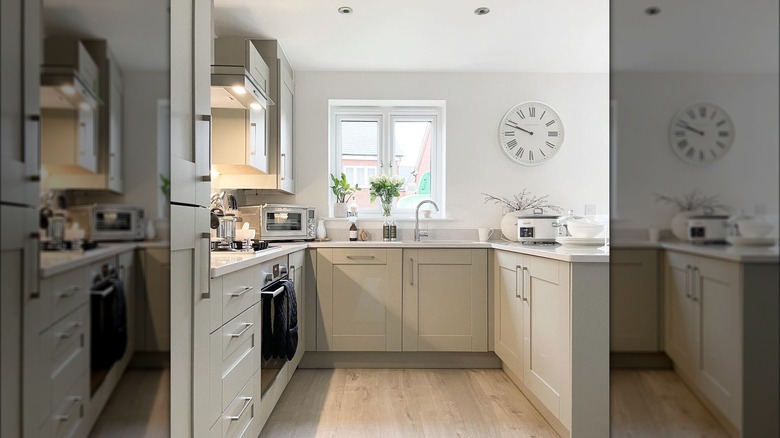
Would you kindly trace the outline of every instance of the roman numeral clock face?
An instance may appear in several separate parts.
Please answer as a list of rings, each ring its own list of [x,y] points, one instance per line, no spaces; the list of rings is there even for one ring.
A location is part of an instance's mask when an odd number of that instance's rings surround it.
[[[543,164],[554,156],[562,145],[564,138],[564,128],[560,118],[555,110],[542,102],[525,102],[515,106],[507,112],[501,121],[499,128],[499,143],[502,150],[508,158],[520,164],[532,166]]]
[[[680,110],[672,120],[670,128],[670,144],[677,156],[690,164],[702,166],[710,164],[725,155],[732,145],[734,138],[734,127],[731,119],[727,113],[718,106],[707,103],[694,103]]]

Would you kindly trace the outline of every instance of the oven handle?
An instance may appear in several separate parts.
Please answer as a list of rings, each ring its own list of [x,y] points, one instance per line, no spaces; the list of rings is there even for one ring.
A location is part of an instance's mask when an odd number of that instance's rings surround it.
[[[105,297],[114,291],[114,286],[110,286],[102,290],[91,290],[90,293],[92,296],[96,296]]]
[[[268,297],[275,297],[282,293],[284,291],[284,287],[282,286],[272,291],[263,291],[262,290],[261,295]]]

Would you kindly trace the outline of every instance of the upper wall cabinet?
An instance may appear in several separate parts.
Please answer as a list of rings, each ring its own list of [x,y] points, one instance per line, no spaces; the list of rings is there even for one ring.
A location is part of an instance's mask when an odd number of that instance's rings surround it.
[[[216,38],[214,42],[214,64],[212,68],[211,86],[212,126],[213,131],[212,168],[223,174],[244,175],[267,175],[269,171],[269,156],[267,130],[268,122],[268,105],[272,103],[268,100],[266,92],[271,73],[252,42],[244,38]]]
[[[56,87],[42,87],[41,103],[44,108],[42,124],[42,161],[48,172],[47,184],[49,188],[66,189],[70,188],[104,190],[120,193],[124,190],[123,159],[123,123],[124,87],[120,69],[105,40],[78,41],[71,39],[46,39],[46,63],[41,83],[46,83],[50,70],[55,68],[62,73],[74,71],[74,88],[78,90],[80,84],[90,84],[84,88],[92,91],[92,97],[96,98],[94,106],[78,102],[76,111],[55,107],[69,91],[66,84]],[[75,57],[64,57],[59,50],[63,47],[70,48]],[[62,147],[63,138],[72,139]],[[67,160],[71,155],[75,156],[72,163]],[[76,116],[78,123],[69,123]]]
[[[269,164],[268,175],[222,175],[220,181],[221,188],[237,188],[260,189],[289,194],[295,194],[293,132],[294,73],[287,58],[278,42],[274,40],[251,40],[254,46],[267,64],[270,70],[269,91],[268,95],[273,104],[269,108],[268,143],[268,152]]]

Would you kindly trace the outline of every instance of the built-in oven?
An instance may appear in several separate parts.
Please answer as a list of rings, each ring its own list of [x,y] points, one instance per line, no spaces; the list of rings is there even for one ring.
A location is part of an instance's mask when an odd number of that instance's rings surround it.
[[[277,305],[277,300],[286,300],[285,288],[283,283],[288,279],[287,256],[283,256],[274,259],[261,265],[261,276],[263,283],[261,290],[262,318],[261,353],[262,358],[261,365],[261,398],[267,392],[281,371],[288,359],[279,347],[276,330],[279,326],[276,318],[285,318],[287,327],[289,327],[290,310],[289,303],[278,303],[284,305]],[[278,307],[287,310],[282,312],[277,312]]]
[[[93,395],[100,387],[115,364],[125,356],[129,340],[127,313],[128,304],[121,271],[122,267],[118,270],[114,258],[106,261],[93,264],[90,270],[92,278],[90,294],[90,327],[91,331],[90,352],[90,388]]]

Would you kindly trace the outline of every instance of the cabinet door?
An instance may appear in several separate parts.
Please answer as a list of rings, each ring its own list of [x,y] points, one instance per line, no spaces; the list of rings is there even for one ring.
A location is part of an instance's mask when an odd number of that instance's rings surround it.
[[[295,288],[295,292],[297,305],[298,339],[298,344],[296,352],[288,367],[288,379],[291,379],[305,351],[305,334],[306,328],[305,313],[306,315],[304,268],[305,258],[305,251],[299,251],[290,255],[289,260],[291,273]]]
[[[248,147],[246,152],[247,156],[247,163],[261,172],[268,173],[269,169],[269,162],[267,136],[267,110],[261,107],[260,109],[248,111]]]
[[[452,249],[448,250],[404,250],[404,338],[403,351],[487,351],[487,256],[485,250]]]
[[[740,378],[742,371],[741,315],[742,315],[739,284],[740,273],[739,264],[704,258],[697,258],[692,274],[692,299],[698,309],[700,319],[697,325],[700,329],[696,365],[696,384],[712,403],[735,424],[740,424],[740,405],[741,401]]]
[[[288,64],[283,60],[279,63],[280,75],[280,91],[278,108],[279,116],[279,188],[283,192],[294,194],[295,190],[294,159],[293,160],[294,146],[293,140],[294,118],[293,108],[294,102],[294,83],[291,75],[287,68]]]
[[[659,351],[659,327],[658,250],[630,250],[612,249],[610,257],[610,351],[635,352],[652,352]]]
[[[318,351],[401,351],[401,250],[371,249],[322,249],[318,251],[317,270],[317,290],[320,321],[317,333]]]
[[[108,89],[109,99],[107,123],[108,133],[108,144],[107,189],[120,193],[124,190],[123,159],[123,132],[122,128],[123,124],[123,85],[118,66],[112,56],[109,60],[108,64],[109,72],[109,80]]]
[[[78,120],[77,143],[77,154],[76,161],[78,165],[92,172],[97,172],[97,143],[96,139],[97,121],[97,110],[90,107],[79,107],[77,114]]]
[[[561,413],[561,394],[569,384],[567,373],[570,356],[569,313],[570,308],[569,281],[570,275],[567,263],[531,256],[523,256],[521,292],[524,298],[524,349],[523,353],[524,367],[524,383],[549,410],[558,418]]]
[[[695,305],[691,291],[693,266],[691,261],[691,257],[680,253],[666,252],[665,273],[665,351],[671,357],[678,369],[692,377],[697,339],[697,329],[696,325],[698,309]]]
[[[171,278],[171,272],[170,255],[168,249],[157,249],[147,248],[145,252],[143,270],[145,285],[145,297],[144,301],[146,306],[142,311],[144,318],[143,338],[144,351],[156,351],[169,352],[171,345],[171,296],[170,292]]]
[[[522,278],[521,256],[513,253],[502,251],[495,251],[495,282],[496,292],[494,296],[494,331],[495,335],[494,346],[495,352],[508,368],[512,370],[519,379],[523,380],[523,303],[520,282]]]

